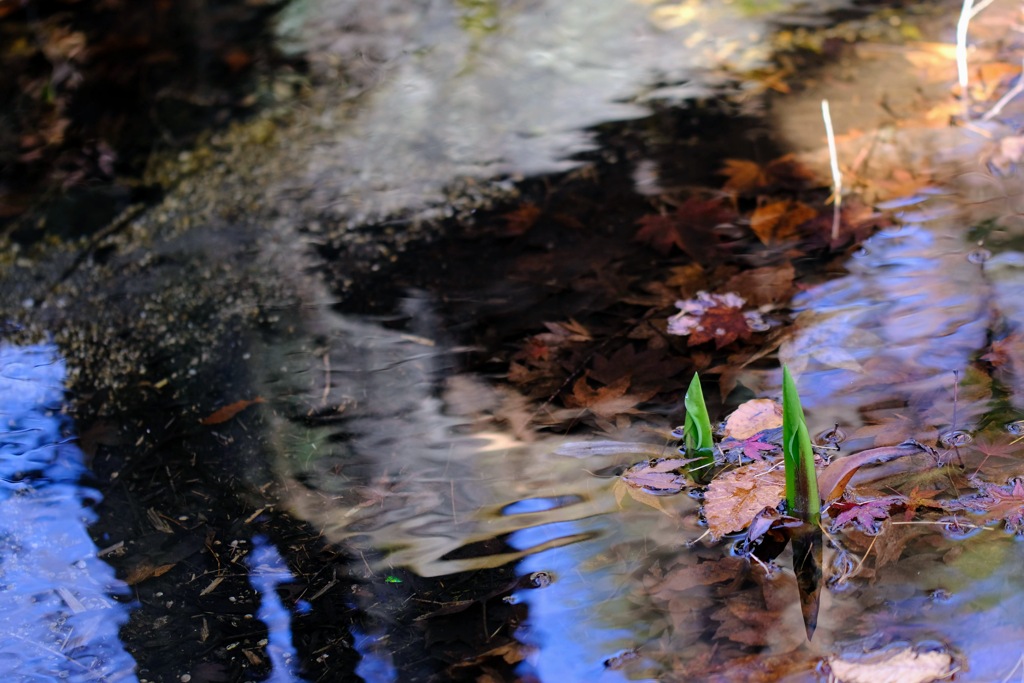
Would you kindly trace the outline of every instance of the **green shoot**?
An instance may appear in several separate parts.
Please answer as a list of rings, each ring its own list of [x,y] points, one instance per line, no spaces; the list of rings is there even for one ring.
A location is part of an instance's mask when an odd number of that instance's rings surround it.
[[[789,513],[810,524],[817,525],[820,518],[820,501],[814,464],[814,454],[805,419],[796,386],[786,366],[783,366],[783,447],[786,487],[786,500]]]
[[[684,443],[687,457],[694,460],[687,465],[691,476],[700,483],[704,483],[710,479],[711,470],[715,462],[711,423],[704,400],[699,375],[695,373],[686,393],[684,401],[685,414],[684,427]]]

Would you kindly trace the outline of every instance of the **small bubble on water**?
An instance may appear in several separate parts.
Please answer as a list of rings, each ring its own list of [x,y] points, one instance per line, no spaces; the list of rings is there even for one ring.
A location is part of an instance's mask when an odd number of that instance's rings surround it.
[[[1005,429],[1011,434],[1017,436],[1024,435],[1024,420],[1016,420],[1005,425]]]
[[[549,572],[543,571],[538,571],[528,575],[526,585],[530,588],[544,588],[550,585],[553,581],[553,577]]]
[[[815,445],[836,447],[848,438],[847,433],[836,424],[834,427],[820,433],[814,437],[814,441]]]
[[[939,439],[939,443],[945,447],[950,448],[954,448],[967,445],[972,442],[973,438],[969,432],[962,430],[951,430],[940,435]]]
[[[992,254],[988,249],[982,248],[977,248],[968,253],[967,258],[968,261],[975,264],[983,264],[991,258]]]

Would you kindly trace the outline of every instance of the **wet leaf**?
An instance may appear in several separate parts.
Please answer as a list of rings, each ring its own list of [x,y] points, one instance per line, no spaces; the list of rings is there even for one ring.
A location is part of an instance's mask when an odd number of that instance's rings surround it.
[[[612,492],[619,507],[623,507],[623,502],[627,496],[637,502],[657,510],[672,517],[672,513],[664,505],[660,497],[628,483],[622,478],[618,478],[612,486]]]
[[[788,301],[795,289],[793,283],[795,276],[795,270],[789,262],[779,266],[770,266],[746,270],[730,278],[725,284],[725,289],[733,292],[745,299],[749,306],[759,306]]]
[[[705,497],[704,514],[707,521],[710,534],[716,540],[729,533],[740,531],[747,528],[758,514],[765,508],[777,508],[785,496],[785,480],[782,468],[772,462],[762,461],[743,466],[720,475],[711,482]]]
[[[905,503],[905,498],[898,496],[891,496],[860,503],[849,504],[837,503],[831,507],[842,511],[835,515],[831,526],[833,530],[839,530],[852,524],[869,535],[879,534],[881,528],[881,523],[889,518],[893,509]]]
[[[158,577],[168,572],[176,565],[175,563],[156,565],[143,561],[131,569],[124,580],[129,585],[136,585],[150,578]]]
[[[983,518],[984,522],[1003,521],[1008,532],[1019,534],[1024,532],[1024,480],[1017,478],[1012,478],[1004,487],[975,479],[973,483],[980,492],[979,495],[964,499],[960,503],[964,508],[981,513]]]
[[[530,202],[525,203],[515,210],[507,213],[502,216],[506,222],[505,228],[503,233],[508,236],[518,236],[527,233],[535,224],[542,212],[540,208],[536,205]]]
[[[720,199],[703,200],[693,197],[688,199],[670,213],[644,216],[636,222],[640,227],[635,236],[635,240],[649,245],[662,253],[668,253],[674,246],[689,254],[696,259],[707,258],[707,247],[712,244],[710,233],[711,229],[719,225],[731,222],[736,214]]]
[[[595,354],[590,373],[590,377],[602,383],[609,384],[623,377],[630,377],[632,387],[643,386],[655,388],[662,392],[678,388],[682,383],[670,379],[682,371],[688,364],[687,360],[675,354],[669,355],[662,349],[648,349],[637,353],[633,344],[626,344],[609,357]]]
[[[617,416],[635,411],[637,405],[648,400],[654,395],[654,391],[641,392],[629,394],[630,377],[623,377],[608,386],[592,388],[588,382],[588,376],[584,375],[574,384],[572,394],[566,397],[565,402],[569,408],[585,408],[598,417],[606,419],[613,419]]]
[[[871,464],[880,464],[911,455],[934,452],[930,449],[916,442],[912,441],[895,446],[888,446],[871,449],[837,459],[827,466],[818,477],[818,486],[824,501],[828,502],[841,496],[851,478],[861,467]]]
[[[725,556],[720,559],[689,565],[677,565],[662,575],[656,566],[643,579],[643,586],[649,594],[666,600],[671,598],[676,594],[698,586],[705,586],[736,579],[745,568],[746,562],[740,558]]]
[[[241,400],[225,406],[221,408],[199,421],[202,425],[211,425],[220,424],[228,421],[245,409],[252,405],[257,404],[264,403],[265,399],[258,397],[251,400]]]
[[[787,189],[800,189],[814,179],[814,174],[797,161],[795,154],[787,154],[764,165],[749,160],[731,159],[724,160],[724,167],[718,172],[728,178],[722,189],[741,194],[749,194],[756,190],[772,185]]]
[[[733,293],[719,294],[710,294],[701,290],[694,299],[675,302],[680,312],[668,318],[668,334],[690,337],[688,343],[691,346],[714,341],[717,348],[721,348],[740,339],[749,339],[757,328],[764,326],[764,322],[756,311],[744,311],[745,300]]]
[[[756,162],[748,160],[732,159],[725,159],[723,168],[718,172],[728,178],[722,189],[742,193],[747,193],[753,190],[767,186],[770,182],[770,178],[767,172]]]
[[[816,217],[819,213],[810,206],[794,200],[784,200],[764,204],[755,209],[750,219],[750,227],[764,245],[771,245],[788,240],[796,236],[798,227],[804,223]]]
[[[947,653],[939,651],[918,652],[911,648],[905,647],[896,649],[890,649],[864,655],[858,654],[854,655],[830,657],[827,661],[833,675],[838,683],[930,683],[948,678],[952,672],[953,658]]]
[[[629,485],[642,490],[653,495],[669,495],[681,492],[686,487],[686,477],[679,472],[689,464],[689,459],[673,458],[635,464],[622,474],[622,480]]]
[[[726,420],[724,430],[724,436],[742,441],[756,435],[760,432],[777,428],[782,426],[782,407],[775,401],[768,399],[754,399],[741,404]]]

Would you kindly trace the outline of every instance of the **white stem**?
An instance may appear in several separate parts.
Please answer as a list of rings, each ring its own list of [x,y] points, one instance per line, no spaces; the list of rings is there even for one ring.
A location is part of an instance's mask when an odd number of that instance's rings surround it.
[[[830,113],[829,103],[827,99],[823,99],[821,104],[822,112],[828,143],[833,186],[833,196],[834,210],[832,232],[832,240],[834,241],[838,238],[840,218],[840,209],[842,193],[842,177],[839,167],[835,138]]]

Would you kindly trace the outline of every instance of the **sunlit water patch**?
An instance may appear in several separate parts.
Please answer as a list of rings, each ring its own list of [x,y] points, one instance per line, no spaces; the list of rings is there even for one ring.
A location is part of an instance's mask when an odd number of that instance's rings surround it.
[[[65,365],[54,345],[19,347],[0,342],[0,673],[9,681],[135,681],[135,662],[122,646],[117,633],[128,617],[127,608],[115,599],[126,594],[126,585],[117,579],[111,567],[97,557],[97,549],[86,529],[96,517],[90,507],[100,500],[99,493],[81,482],[88,473],[83,454],[74,443],[70,420],[63,414]]]

